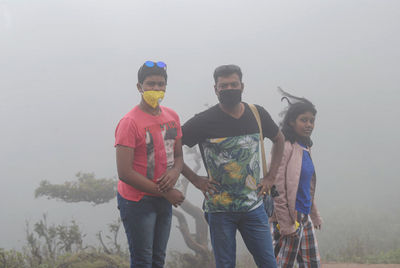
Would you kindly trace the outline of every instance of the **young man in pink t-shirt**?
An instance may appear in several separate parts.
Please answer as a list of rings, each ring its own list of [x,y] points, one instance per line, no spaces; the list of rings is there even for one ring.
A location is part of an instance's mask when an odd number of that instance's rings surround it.
[[[166,249],[171,226],[172,212],[172,205],[179,206],[185,199],[181,192],[173,188],[178,178],[183,166],[182,144],[181,140],[182,134],[178,115],[171,109],[159,105],[164,96],[167,82],[166,63],[147,61],[139,68],[137,88],[142,96],[140,104],[136,106],[121,119],[115,131],[116,160],[119,179],[117,199],[121,217],[127,236],[131,259],[131,267],[164,267]]]

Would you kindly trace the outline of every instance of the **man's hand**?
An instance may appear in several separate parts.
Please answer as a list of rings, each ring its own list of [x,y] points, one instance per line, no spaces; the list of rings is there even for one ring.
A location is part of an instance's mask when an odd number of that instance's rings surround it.
[[[257,186],[258,190],[259,188],[258,197],[259,197],[268,193],[272,186],[274,182],[274,177],[273,179],[269,173],[268,173],[266,177],[265,176]]]
[[[167,192],[172,189],[175,185],[177,180],[178,180],[180,173],[176,168],[172,168],[168,170],[158,179],[158,187],[160,192]]]
[[[167,192],[163,193],[162,196],[168,200],[173,206],[177,207],[182,204],[185,198],[185,197],[180,191],[175,189],[172,189]]]
[[[221,185],[219,183],[212,179],[209,179],[205,177],[199,176],[197,176],[195,180],[192,182],[195,186],[196,188],[200,189],[203,193],[206,199],[208,199],[207,192],[211,195],[216,193],[218,191],[216,187],[217,185]]]

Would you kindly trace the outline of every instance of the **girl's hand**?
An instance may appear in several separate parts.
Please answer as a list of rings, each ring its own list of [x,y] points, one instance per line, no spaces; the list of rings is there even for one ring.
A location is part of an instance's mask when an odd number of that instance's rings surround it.
[[[320,230],[322,229],[322,225],[321,224],[319,225],[314,226],[315,229]]]

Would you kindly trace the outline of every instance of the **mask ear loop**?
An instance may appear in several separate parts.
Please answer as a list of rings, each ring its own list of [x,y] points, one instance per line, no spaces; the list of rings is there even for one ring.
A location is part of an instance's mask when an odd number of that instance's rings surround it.
[[[143,96],[144,92],[142,88],[142,84],[139,83],[137,84],[140,84],[140,90],[139,91],[142,96]]]

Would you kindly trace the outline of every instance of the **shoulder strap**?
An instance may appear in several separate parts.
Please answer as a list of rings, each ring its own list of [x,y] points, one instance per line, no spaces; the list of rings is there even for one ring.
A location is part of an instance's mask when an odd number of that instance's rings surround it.
[[[264,144],[262,128],[259,112],[258,111],[254,104],[248,104],[255,117],[259,128],[260,134],[260,140],[261,150],[262,160],[263,172],[263,176],[264,178],[267,174],[267,167],[265,155],[265,151]]]

